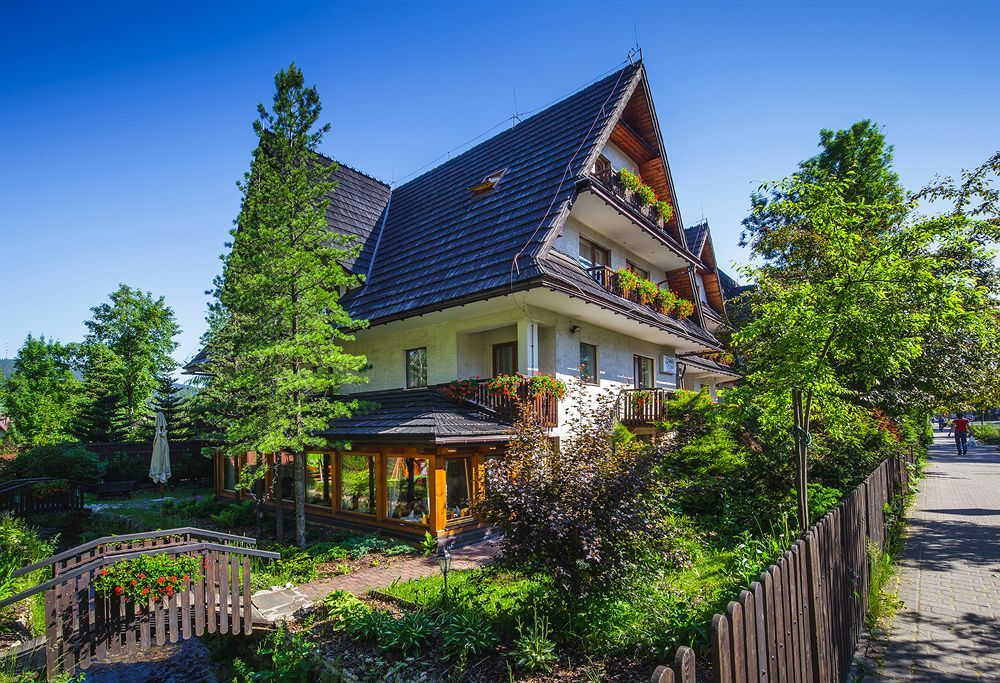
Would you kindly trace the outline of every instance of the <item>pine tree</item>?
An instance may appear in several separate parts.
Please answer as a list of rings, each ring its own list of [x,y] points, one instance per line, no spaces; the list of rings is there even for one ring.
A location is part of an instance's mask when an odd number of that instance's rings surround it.
[[[162,413],[166,419],[169,439],[173,441],[181,441],[189,438],[183,406],[184,402],[181,396],[181,387],[168,373],[160,376],[154,404],[154,410]]]
[[[325,446],[325,439],[317,435],[333,418],[348,416],[355,404],[333,400],[341,385],[363,381],[359,374],[367,359],[344,352],[339,342],[353,339],[349,331],[363,324],[351,319],[340,303],[340,289],[360,284],[340,264],[356,251],[349,238],[329,232],[326,220],[328,197],[335,187],[330,177],[336,167],[321,159],[316,152],[329,126],[315,126],[322,108],[315,87],[304,87],[303,73],[293,65],[276,75],[272,112],[260,105],[254,127],[259,139],[250,170],[240,185],[244,197],[229,253],[225,255],[223,273],[216,280],[207,336],[209,391],[223,439],[232,453],[251,450],[260,453],[292,453],[297,546],[305,547],[305,449]]]
[[[78,365],[83,377],[82,399],[80,409],[74,422],[74,435],[83,442],[120,442],[125,440],[126,435],[127,417],[122,396],[119,389],[119,379],[121,375],[120,360],[112,351],[102,344],[85,345],[78,350]]]

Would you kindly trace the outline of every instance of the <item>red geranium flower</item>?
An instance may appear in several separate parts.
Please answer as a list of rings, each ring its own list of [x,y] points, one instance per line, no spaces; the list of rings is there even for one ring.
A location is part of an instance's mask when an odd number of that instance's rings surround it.
[[[115,593],[119,595],[120,595],[124,592],[124,588],[121,586],[116,586],[115,589]]]
[[[138,581],[134,579],[131,581],[131,585],[134,586],[136,586],[138,583]]]
[[[107,576],[108,574],[108,570],[106,569],[102,569],[101,571],[101,575],[103,576]]]
[[[149,593],[149,588],[147,587],[142,589],[142,594],[145,595]]]
[[[161,576],[157,578],[158,583],[163,584],[166,580],[166,578],[162,576]]]

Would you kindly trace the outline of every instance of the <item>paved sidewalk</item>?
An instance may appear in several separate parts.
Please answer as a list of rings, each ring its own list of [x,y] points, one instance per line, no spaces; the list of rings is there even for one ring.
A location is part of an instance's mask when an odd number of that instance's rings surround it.
[[[966,456],[958,457],[953,441],[939,433],[931,450],[926,475],[909,515],[906,545],[897,594],[904,604],[893,622],[883,667],[875,680],[898,682],[1000,682],[1000,451],[984,444],[970,449]]]
[[[346,590],[359,595],[374,589],[384,588],[396,581],[400,582],[441,573],[436,556],[422,557],[409,558],[391,565],[367,568],[348,574],[284,589],[257,592],[253,597],[253,603],[260,615],[269,622],[291,617],[297,611],[324,597],[335,589]],[[494,541],[487,540],[452,550],[452,570],[470,569],[482,566],[491,560],[495,552]]]

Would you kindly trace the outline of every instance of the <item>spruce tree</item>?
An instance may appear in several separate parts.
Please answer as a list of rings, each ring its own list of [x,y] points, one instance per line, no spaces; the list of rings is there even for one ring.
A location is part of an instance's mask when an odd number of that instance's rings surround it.
[[[122,442],[126,436],[127,417],[119,382],[121,374],[120,360],[112,351],[102,344],[90,344],[79,348],[77,353],[79,370],[83,378],[83,384],[81,406],[74,423],[74,435],[83,442]]]
[[[317,435],[334,418],[348,416],[354,404],[333,399],[343,384],[364,381],[359,373],[366,363],[365,357],[345,353],[340,343],[354,338],[349,331],[363,325],[351,318],[340,303],[340,290],[360,283],[340,264],[358,249],[348,237],[329,232],[326,216],[336,166],[320,158],[317,150],[329,125],[316,125],[322,108],[315,87],[305,87],[302,72],[293,65],[275,76],[275,92],[271,111],[259,104],[254,128],[259,140],[250,169],[240,186],[243,193],[241,211],[232,234],[231,250],[223,258],[223,274],[216,279],[207,335],[207,388],[229,452],[292,453],[297,546],[305,547],[305,449],[325,446],[325,439]]]

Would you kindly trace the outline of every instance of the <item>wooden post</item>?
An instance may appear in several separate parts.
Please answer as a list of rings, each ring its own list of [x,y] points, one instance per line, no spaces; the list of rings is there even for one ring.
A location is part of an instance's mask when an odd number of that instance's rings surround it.
[[[732,672],[732,663],[730,657],[730,643],[728,623],[727,617],[720,614],[715,614],[712,621],[711,632],[711,645],[714,679],[715,683],[733,683]]]

